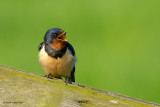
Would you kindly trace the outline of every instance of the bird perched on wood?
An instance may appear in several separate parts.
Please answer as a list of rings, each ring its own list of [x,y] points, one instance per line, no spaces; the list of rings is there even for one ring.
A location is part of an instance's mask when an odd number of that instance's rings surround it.
[[[62,79],[62,77],[64,77],[66,82],[69,83],[75,82],[75,76],[74,78],[75,68],[75,61],[76,61],[74,48],[72,46],[68,41],[67,43],[66,36],[66,32],[58,28],[54,28],[47,31],[44,37],[44,41],[39,45],[39,62],[43,69],[47,75],[48,78],[53,77]]]

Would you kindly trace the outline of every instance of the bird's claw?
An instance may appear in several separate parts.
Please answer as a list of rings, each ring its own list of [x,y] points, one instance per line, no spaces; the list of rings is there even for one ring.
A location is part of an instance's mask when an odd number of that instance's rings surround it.
[[[68,77],[65,81],[66,85],[68,84],[72,84],[72,82]]]
[[[55,78],[49,74],[47,75],[45,75],[43,76],[51,79]]]

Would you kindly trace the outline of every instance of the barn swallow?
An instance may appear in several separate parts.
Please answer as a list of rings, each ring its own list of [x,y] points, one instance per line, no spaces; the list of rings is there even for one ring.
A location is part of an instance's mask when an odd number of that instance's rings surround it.
[[[66,32],[58,28],[54,28],[49,30],[45,33],[44,40],[39,46],[39,62],[47,76],[49,79],[50,75],[52,77],[63,79],[61,78],[64,77],[66,83],[70,83],[75,82],[75,76],[74,78],[75,68],[75,61],[76,61],[74,48],[72,46],[66,39]]]

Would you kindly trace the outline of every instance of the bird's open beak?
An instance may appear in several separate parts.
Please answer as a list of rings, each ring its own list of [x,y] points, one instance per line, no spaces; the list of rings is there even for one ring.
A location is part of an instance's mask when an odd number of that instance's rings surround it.
[[[65,39],[66,32],[64,32],[60,34],[57,38],[57,40],[67,41],[66,37]]]

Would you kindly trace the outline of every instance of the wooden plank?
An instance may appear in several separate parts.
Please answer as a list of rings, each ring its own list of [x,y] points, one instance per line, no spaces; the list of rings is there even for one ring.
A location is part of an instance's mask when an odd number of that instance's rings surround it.
[[[57,79],[49,79],[40,75],[36,74],[32,74],[24,71],[8,67],[0,65],[0,107],[4,106],[25,107],[25,106],[30,107],[58,107],[107,107],[139,107],[160,107],[160,105],[150,102],[148,102],[133,98],[106,91],[100,90],[86,86],[79,84],[70,84],[66,85],[63,80]]]

